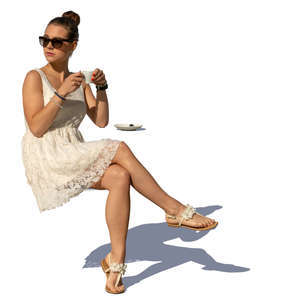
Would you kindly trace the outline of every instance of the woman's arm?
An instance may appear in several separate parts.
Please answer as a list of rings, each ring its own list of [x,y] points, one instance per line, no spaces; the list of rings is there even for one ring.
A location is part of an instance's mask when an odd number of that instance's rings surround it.
[[[54,94],[54,95],[44,107],[44,102],[42,82],[41,78],[38,72],[34,70],[30,70],[26,75],[23,85],[22,89],[23,101],[23,106],[25,118],[31,132],[34,136],[38,137],[42,137],[43,135],[48,129],[52,124],[58,112],[61,108],[55,104],[52,100],[54,100],[57,104],[61,105],[63,100],[62,100]],[[58,88],[57,93],[64,97],[68,94],[59,89]]]
[[[99,127],[106,127],[109,121],[109,108],[107,96],[105,90],[99,90],[96,95],[96,99],[93,93],[89,84],[87,84],[83,81],[84,88],[85,92],[85,99],[87,106],[87,113],[92,122]]]

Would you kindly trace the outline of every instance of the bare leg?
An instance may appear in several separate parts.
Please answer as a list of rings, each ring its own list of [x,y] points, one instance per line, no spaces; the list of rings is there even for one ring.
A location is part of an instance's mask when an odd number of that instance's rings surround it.
[[[143,165],[139,161],[132,152],[125,142],[121,142],[117,152],[112,162],[120,165],[126,169],[130,174],[133,187],[144,196],[163,209],[167,213],[172,215],[176,215],[180,213],[185,209],[185,205],[184,205],[179,201],[167,194],[159,185],[153,177]],[[205,226],[213,223],[214,219],[211,219],[204,216],[195,215],[195,216],[193,221],[186,221],[187,224],[195,225],[201,223],[201,226]]]
[[[128,229],[129,220],[130,212],[130,184],[123,183],[123,186],[116,187],[109,191],[109,195],[107,199],[105,212],[106,222],[108,226],[110,236],[111,244],[111,254],[115,262],[119,263],[124,261],[125,256],[126,252],[126,241]]]
[[[181,203],[167,194],[159,185],[153,177],[148,171],[138,160],[134,155],[128,146],[122,141],[112,162],[120,165],[127,170],[130,174],[133,187],[145,197],[153,202],[160,207],[166,212],[171,214],[176,213],[181,206]]]
[[[109,189],[109,193],[106,204],[105,215],[109,231],[111,243],[111,258],[112,262],[123,263],[125,259],[126,251],[126,240],[127,236],[130,212],[130,175],[128,171],[118,165],[109,166],[110,169],[104,176],[102,180],[102,184]],[[118,273],[114,272],[110,272],[106,285],[112,290],[116,291],[116,289],[120,291],[125,289],[124,285],[121,286],[121,280],[117,289],[113,286],[117,279]],[[106,255],[106,262],[109,263],[108,258]]]

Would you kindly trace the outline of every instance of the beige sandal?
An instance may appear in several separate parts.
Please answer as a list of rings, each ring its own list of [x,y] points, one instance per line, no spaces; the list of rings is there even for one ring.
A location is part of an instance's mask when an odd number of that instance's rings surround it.
[[[106,275],[106,278],[108,278],[110,271],[115,272],[119,272],[119,274],[116,281],[115,286],[116,288],[119,284],[120,281],[120,286],[122,286],[123,285],[121,276],[124,275],[127,267],[127,264],[123,263],[119,263],[111,262],[110,256],[111,258],[111,251],[108,256],[109,264],[106,263],[105,258],[101,261],[101,265],[103,270]],[[110,293],[117,294],[122,293],[125,291],[117,292],[113,291],[106,286],[105,285],[105,290]]]
[[[202,215],[196,212],[195,208],[188,204],[187,204],[185,209],[180,216],[175,216],[167,214],[165,215],[168,226],[175,227],[183,227],[194,230],[199,231],[201,231],[211,229],[217,226],[218,222],[216,221],[212,224],[205,227],[195,227],[187,225],[183,225],[181,224],[183,220],[186,220],[191,219],[194,214]],[[168,222],[168,218],[175,219],[177,220],[178,224],[176,224]],[[181,217],[181,220],[177,219]]]

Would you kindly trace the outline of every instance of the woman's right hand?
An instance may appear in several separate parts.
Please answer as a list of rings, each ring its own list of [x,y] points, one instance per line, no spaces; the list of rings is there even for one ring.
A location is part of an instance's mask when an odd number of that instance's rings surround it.
[[[71,74],[66,78],[65,79],[62,84],[57,91],[62,97],[66,96],[74,91],[79,88],[82,82],[84,77],[82,73],[79,70],[79,72]]]

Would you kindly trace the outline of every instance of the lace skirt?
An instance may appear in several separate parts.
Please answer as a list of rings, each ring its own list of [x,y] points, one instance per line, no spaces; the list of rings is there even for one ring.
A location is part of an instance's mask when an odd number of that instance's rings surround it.
[[[94,141],[84,141],[81,132],[76,128],[71,127],[48,132],[41,138],[37,138],[28,130],[22,139],[22,158],[27,182],[31,187],[39,208],[40,212],[58,207],[69,201],[73,197],[92,186],[95,182],[99,181],[107,167],[109,166],[117,151],[119,145],[121,141],[114,139],[106,138]]]

